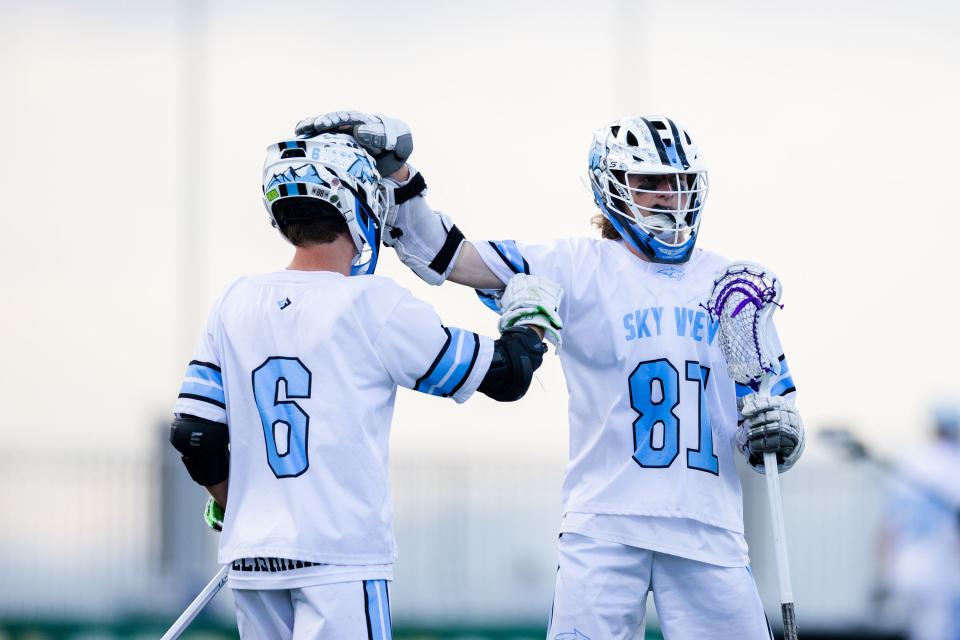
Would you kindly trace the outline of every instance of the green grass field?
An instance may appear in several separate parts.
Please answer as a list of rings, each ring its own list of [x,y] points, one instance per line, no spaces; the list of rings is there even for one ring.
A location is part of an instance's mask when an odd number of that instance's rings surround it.
[[[159,638],[166,629],[167,621],[132,619],[108,623],[100,623],[69,621],[55,622],[17,621],[0,621],[0,640],[146,640]],[[394,632],[394,640],[544,640],[545,629],[535,627],[491,628],[468,627],[458,628],[398,628]],[[195,622],[191,629],[182,636],[182,640],[236,640],[238,636],[235,626],[202,619]],[[659,640],[663,637],[655,631],[648,630],[645,640]]]

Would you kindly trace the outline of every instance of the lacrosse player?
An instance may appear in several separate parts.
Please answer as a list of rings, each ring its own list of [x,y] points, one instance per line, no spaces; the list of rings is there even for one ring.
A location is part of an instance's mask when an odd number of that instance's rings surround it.
[[[433,212],[424,199],[425,179],[410,166],[396,173],[402,188],[419,194],[391,207],[385,227],[384,243],[394,248],[402,261],[428,283],[438,285],[448,280],[477,289],[486,304],[502,311],[504,285],[517,274],[535,274],[558,282],[566,292],[559,309],[565,333],[560,358],[569,391],[569,462],[564,483],[559,567],[548,637],[602,640],[643,638],[646,597],[652,590],[664,635],[669,639],[698,638],[767,639],[769,630],[752,575],[743,531],[742,496],[732,451],[739,448],[755,471],[763,472],[763,452],[776,452],[781,472],[795,464],[803,449],[803,427],[793,403],[794,385],[785,359],[767,398],[731,381],[717,339],[719,324],[702,307],[727,259],[695,246],[708,185],[706,168],[692,137],[670,118],[653,116],[619,120],[595,133],[588,162],[601,239],[575,238],[539,244],[498,241],[467,241],[448,215]],[[396,120],[359,112],[334,112],[299,122],[296,132],[310,135],[329,130],[350,131],[374,155],[395,147],[397,134],[409,130]]]
[[[931,640],[960,639],[960,411],[956,406],[945,404],[935,408],[933,441],[906,456],[898,466],[899,478],[893,478],[891,496],[881,531],[881,566],[884,571],[885,590],[898,595],[906,605],[907,627],[909,640]]]
[[[229,583],[233,590],[241,638],[317,638],[325,640],[390,639],[391,633],[388,585],[396,555],[387,470],[389,429],[398,385],[463,403],[477,390],[499,401],[522,398],[546,350],[541,331],[556,341],[560,326],[556,310],[562,292],[553,284],[535,277],[512,279],[507,288],[499,340],[444,325],[433,309],[390,280],[375,275],[387,194],[380,176],[401,167],[395,152],[374,160],[349,135],[325,134],[313,138],[284,141],[269,147],[263,174],[263,197],[274,226],[296,249],[286,270],[240,278],[227,287],[211,311],[180,390],[170,436],[193,480],[208,488],[215,501],[208,504],[207,522],[222,530],[218,562],[231,564]],[[390,184],[390,200],[402,204],[411,194]]]

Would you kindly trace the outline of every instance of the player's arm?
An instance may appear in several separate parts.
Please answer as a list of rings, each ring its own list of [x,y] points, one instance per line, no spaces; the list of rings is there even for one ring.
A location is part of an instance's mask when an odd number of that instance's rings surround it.
[[[542,279],[525,276],[526,280],[511,282],[504,294],[507,304],[499,325],[502,334],[495,340],[460,328],[444,326],[431,306],[407,293],[396,303],[374,342],[377,354],[396,384],[430,395],[452,398],[459,403],[465,401],[477,390],[499,401],[517,400],[526,393],[535,370],[540,366],[546,347],[542,342],[542,331],[558,341],[561,324],[557,310],[562,294],[559,287]]]
[[[377,161],[377,166],[382,175],[387,176],[388,210],[384,224],[383,243],[395,249],[402,262],[429,284],[438,285],[448,280],[476,289],[503,289],[506,281],[494,274],[474,247],[470,244],[448,215],[432,210],[425,199],[426,183],[423,176],[406,162],[413,150],[412,137],[408,126],[401,121],[383,116],[352,111],[340,111],[302,119],[295,129],[298,135],[312,136],[331,131],[349,132]]]
[[[509,281],[502,297],[503,311],[498,325],[501,335],[492,343],[492,353],[489,360],[477,362],[473,378],[464,373],[460,383],[457,362],[465,362],[468,357],[473,361],[479,359],[449,341],[434,360],[430,368],[416,383],[415,390],[434,394],[452,384],[461,385],[460,396],[453,396],[462,402],[474,389],[497,401],[506,402],[520,400],[528,390],[534,373],[540,366],[547,348],[543,341],[545,333],[553,343],[559,345],[562,326],[558,310],[563,291],[559,286],[545,279],[527,275],[518,275]],[[479,345],[489,342],[489,338],[473,335]],[[451,331],[462,333],[458,328]]]
[[[432,210],[426,200],[423,191],[409,190],[407,186],[415,184],[421,174],[414,174],[406,182],[393,189],[388,199],[390,204],[384,232],[384,245],[393,246],[402,262],[429,284],[438,285],[448,280],[473,288],[483,303],[498,313],[503,313],[504,307],[500,300],[507,283],[519,275],[531,275],[531,266],[523,252],[533,253],[537,259],[537,275],[543,275],[560,282],[570,282],[568,271],[563,265],[567,253],[546,245],[521,249],[513,240],[468,242],[447,214]],[[552,333],[547,331],[548,340],[557,344]],[[419,184],[425,189],[422,177]]]
[[[227,492],[226,483],[229,472],[229,432],[227,424],[188,414],[176,414],[170,428],[170,443],[181,455],[181,459],[191,478],[197,483],[206,488],[222,507],[226,505]]]
[[[402,262],[430,285],[439,285],[447,280],[476,289],[503,289],[506,283],[489,268],[473,244],[467,241],[463,233],[454,223],[449,215],[432,209],[426,199],[426,183],[422,175],[409,165],[404,165],[403,171],[393,174],[385,183],[388,195],[388,211],[385,219],[383,239],[384,244],[393,248]]]
[[[227,489],[229,470],[229,431],[227,423],[226,400],[219,354],[215,337],[220,299],[213,306],[194,351],[194,357],[187,365],[174,409],[169,438],[171,445],[180,453],[183,464],[191,478],[206,489],[212,497],[205,513],[206,524],[218,529],[227,500]],[[216,524],[210,516],[218,514]]]
[[[494,343],[494,353],[483,379],[477,390],[498,401],[512,401],[520,399],[529,388],[534,371],[541,365],[547,347],[542,341],[546,334],[558,347],[561,342],[562,323],[559,316],[559,305],[564,291],[557,285],[546,279],[528,275],[517,275],[509,281],[502,297],[503,312],[498,325],[502,335]]]
[[[221,531],[228,494],[229,458],[229,432],[226,424],[187,414],[176,414],[171,425],[169,441],[181,455],[182,461],[192,479],[207,489],[211,496],[204,509],[204,522],[215,531]]]

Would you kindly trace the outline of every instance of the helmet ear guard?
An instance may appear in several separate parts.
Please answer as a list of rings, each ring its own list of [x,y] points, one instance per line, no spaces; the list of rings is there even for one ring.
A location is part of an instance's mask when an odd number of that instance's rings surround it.
[[[322,134],[313,138],[284,141],[268,147],[263,173],[263,200],[273,224],[285,239],[289,240],[285,230],[289,222],[336,214],[345,221],[357,252],[351,270],[351,275],[373,274],[377,263],[382,224],[386,209],[386,199],[380,176],[371,157],[349,136],[341,134]]]
[[[692,253],[698,232],[701,211],[708,191],[707,173],[697,147],[688,133],[671,120],[660,115],[619,120],[596,132],[588,158],[589,176],[596,204],[623,240],[652,262],[679,263],[687,261]]]

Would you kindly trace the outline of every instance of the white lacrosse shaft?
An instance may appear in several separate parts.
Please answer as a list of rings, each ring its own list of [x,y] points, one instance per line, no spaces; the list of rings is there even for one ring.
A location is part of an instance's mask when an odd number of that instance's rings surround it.
[[[781,606],[783,615],[785,640],[796,639],[795,621],[793,606],[794,601],[788,556],[779,476],[776,453],[764,453],[764,461],[766,481],[771,516],[771,520],[778,575]]]
[[[186,629],[202,610],[222,588],[227,583],[229,564],[222,566],[218,572],[177,619],[166,633],[162,636],[161,640],[177,640]]]
[[[716,314],[720,322],[720,345],[731,379],[743,385],[748,385],[756,389],[757,396],[769,398],[773,380],[780,371],[777,355],[770,340],[773,331],[772,314],[778,307],[783,287],[774,274],[759,264],[747,262],[734,262],[715,280],[708,307],[711,314]],[[779,583],[785,640],[796,640],[798,636],[787,551],[778,465],[775,453],[764,453],[764,464]]]
[[[776,453],[768,452],[763,456],[774,546],[778,577],[782,617],[784,628],[784,640],[797,640],[798,634],[794,609],[794,600],[787,547],[780,481]],[[757,394],[768,396],[773,377],[765,374]]]

